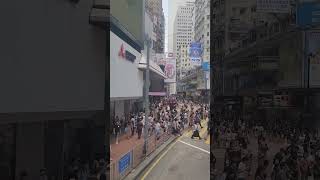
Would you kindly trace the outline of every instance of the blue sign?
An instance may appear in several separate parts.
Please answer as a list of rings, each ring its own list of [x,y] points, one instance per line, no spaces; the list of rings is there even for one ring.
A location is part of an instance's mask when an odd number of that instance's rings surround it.
[[[121,174],[129,167],[131,160],[131,152],[129,152],[129,153],[123,156],[119,161],[119,173]]]
[[[201,43],[196,42],[192,42],[194,43],[191,43],[189,52],[189,56],[193,65],[201,66],[201,60],[202,50]]]
[[[203,71],[209,71],[210,70],[210,66],[209,62],[204,62],[203,61],[202,66]]]
[[[307,3],[304,3],[300,5],[299,4],[297,15],[297,22],[298,26],[303,27],[309,26],[320,25],[320,3],[318,2],[311,2]]]

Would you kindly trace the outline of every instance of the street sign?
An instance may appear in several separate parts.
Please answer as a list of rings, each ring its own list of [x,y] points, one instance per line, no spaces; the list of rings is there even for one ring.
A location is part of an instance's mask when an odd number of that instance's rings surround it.
[[[121,174],[130,166],[131,160],[131,152],[128,153],[122,157],[119,161],[119,173]]]
[[[298,26],[302,27],[311,26],[320,25],[320,3],[318,2],[305,2],[307,3],[302,3],[302,4],[298,6],[297,18],[297,22]]]

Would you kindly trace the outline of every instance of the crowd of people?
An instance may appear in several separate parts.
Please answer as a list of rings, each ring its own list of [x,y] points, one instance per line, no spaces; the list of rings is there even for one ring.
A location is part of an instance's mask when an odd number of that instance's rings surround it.
[[[194,136],[197,136],[196,132],[198,132],[198,126],[202,127],[200,122],[202,118],[207,118],[209,113],[209,109],[208,105],[204,104],[197,104],[191,101],[187,100],[179,99],[175,97],[166,97],[162,99],[153,102],[150,107],[150,111],[148,119],[148,124],[146,124],[145,117],[145,112],[130,113],[129,117],[125,118],[124,117],[120,118],[117,115],[114,119],[113,124],[113,133],[116,140],[116,144],[120,143],[119,142],[119,137],[121,133],[125,138],[129,139],[137,136],[140,140],[146,126],[147,126],[147,132],[149,136],[155,134],[158,139],[162,133],[171,133],[175,135],[181,135],[183,130],[189,127],[194,129]]]
[[[253,126],[240,120],[224,120],[220,119],[215,121],[215,125],[212,132],[214,139],[214,148],[211,154],[211,174],[211,179],[240,180],[246,180],[250,179],[259,180],[264,180],[268,179],[275,180],[320,180],[320,135],[319,131],[286,127],[279,131],[278,128],[272,129],[259,124]],[[225,149],[224,164],[224,169],[218,169],[216,165],[217,159],[214,154],[215,149]],[[279,148],[279,152],[271,152],[272,144]],[[249,148],[250,144],[256,143],[256,145]]]

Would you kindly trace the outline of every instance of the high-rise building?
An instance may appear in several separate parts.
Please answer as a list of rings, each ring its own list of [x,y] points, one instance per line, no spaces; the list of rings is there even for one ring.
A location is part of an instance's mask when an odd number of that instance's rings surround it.
[[[194,30],[193,24],[194,26],[193,20],[194,2],[190,1],[188,1],[178,7],[176,15],[174,20],[173,35],[172,33],[173,39],[173,52],[175,55],[177,64],[177,68],[178,80],[182,78],[186,73],[186,72],[192,68],[191,65],[190,59],[188,57],[188,49],[193,39],[193,28]]]
[[[179,48],[184,46],[187,47],[189,46],[193,39],[193,20],[194,2],[186,2],[185,5],[179,6],[175,18],[174,24],[173,41],[173,46],[174,44],[173,51],[178,58],[179,55]]]
[[[209,62],[210,60],[210,0],[196,0],[195,2],[194,15],[194,41],[200,43],[202,47],[203,51],[202,56],[201,55],[202,62]],[[199,71],[199,75],[201,80],[203,80],[204,81],[199,81],[198,88],[201,89],[210,89],[210,80],[209,71],[203,72],[204,71]]]
[[[153,40],[153,49],[155,53],[164,53],[164,46],[165,36],[164,38],[165,32],[165,20],[162,5],[162,0],[147,0],[145,1],[146,11],[148,13],[151,18],[154,25],[153,32],[154,30],[155,36],[155,40]]]

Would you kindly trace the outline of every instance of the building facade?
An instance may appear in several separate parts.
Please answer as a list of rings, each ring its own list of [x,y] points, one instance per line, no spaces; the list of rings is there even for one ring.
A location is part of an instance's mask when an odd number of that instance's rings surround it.
[[[5,27],[0,30],[2,36],[0,44],[5,48],[0,56],[2,60],[0,66],[2,87],[0,91],[0,133],[1,138],[0,177],[7,180],[22,179],[21,174],[26,174],[25,179],[40,179],[40,169],[46,168],[48,177],[52,179],[62,180],[65,174],[63,170],[70,164],[72,158],[78,158],[91,163],[94,158],[105,158],[105,144],[106,120],[104,116],[105,104],[105,98],[107,50],[107,17],[95,14],[96,6],[93,1],[80,1],[76,3],[72,1],[57,2],[32,0],[33,1],[4,2],[5,9],[0,13]],[[109,4],[102,4],[98,7],[105,12],[109,11]],[[16,12],[13,16],[6,16],[6,14]],[[82,139],[81,143],[78,139]]]
[[[286,13],[277,13],[267,9],[268,13],[259,10],[255,1],[250,0],[246,1],[237,2],[230,0],[225,1],[217,0],[212,2],[212,32],[211,36],[213,44],[211,63],[213,63],[213,75],[212,79],[215,96],[235,96],[243,98],[243,117],[253,121],[259,119],[264,123],[269,122],[273,122],[278,119],[283,120],[297,126],[313,126],[320,123],[313,121],[319,116],[318,112],[317,99],[319,93],[315,88],[307,89],[308,70],[306,63],[308,58],[304,52],[305,43],[310,44],[311,39],[305,38],[304,32],[298,28],[295,20],[296,14],[296,5],[293,1],[286,10]],[[312,95],[312,100],[308,99]]]

